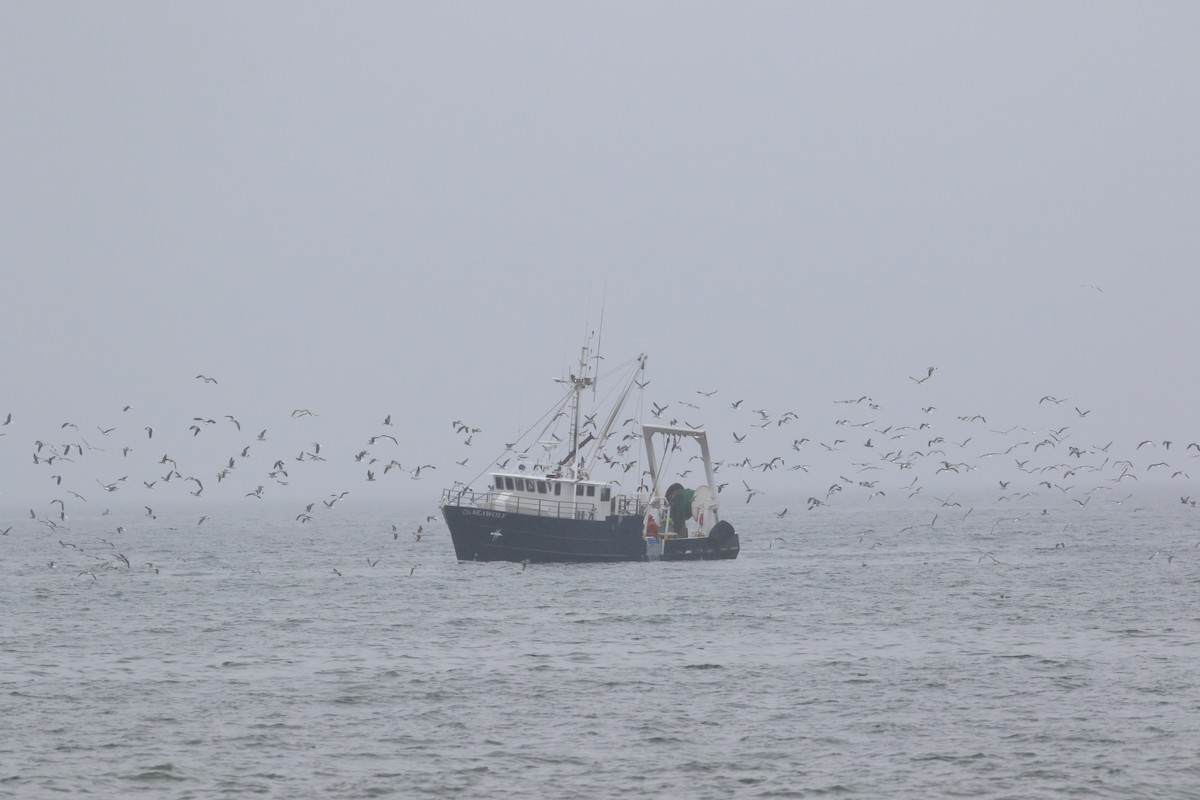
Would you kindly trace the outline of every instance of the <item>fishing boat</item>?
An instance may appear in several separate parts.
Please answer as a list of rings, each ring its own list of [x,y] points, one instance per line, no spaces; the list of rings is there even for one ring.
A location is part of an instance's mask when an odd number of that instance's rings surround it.
[[[616,423],[634,388],[645,386],[645,354],[604,376],[593,375],[599,360],[585,343],[576,369],[557,382],[566,387],[562,397],[527,434],[533,436],[528,446],[519,441],[508,445],[504,455],[476,479],[487,486],[456,485],[443,491],[440,506],[459,561],[506,561],[530,563],[707,560],[736,558],[741,546],[733,526],[722,518],[707,437],[703,429],[642,423],[632,418]],[[669,462],[676,458],[689,461],[696,454],[702,461],[706,483],[688,491],[675,482],[664,489]],[[614,378],[618,390],[605,418],[598,422],[602,409],[586,413],[585,396],[595,400],[600,383]],[[623,488],[620,478],[599,478],[601,470],[637,476],[635,487]],[[553,430],[565,421],[568,435],[560,438]],[[637,455],[636,441],[641,440],[646,469]]]

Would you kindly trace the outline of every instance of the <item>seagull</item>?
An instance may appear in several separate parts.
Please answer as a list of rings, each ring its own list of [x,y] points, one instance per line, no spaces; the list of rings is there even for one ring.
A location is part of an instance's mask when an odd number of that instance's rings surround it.
[[[417,569],[417,568],[422,566],[422,564],[418,563],[413,566],[410,570],[410,577],[414,574]]]
[[[919,379],[912,376],[909,376],[911,380],[919,384],[923,383],[929,379],[932,375],[936,368],[936,367],[931,366],[927,368],[927,373],[925,377]]]
[[[494,542],[498,541],[503,535],[502,530],[498,529],[491,532],[491,536],[493,541]]]
[[[203,381],[206,383],[211,383],[215,384],[219,382],[215,379],[201,374],[199,374],[194,377]]]
[[[307,409],[296,409],[290,414],[294,418],[304,416],[318,416]]]

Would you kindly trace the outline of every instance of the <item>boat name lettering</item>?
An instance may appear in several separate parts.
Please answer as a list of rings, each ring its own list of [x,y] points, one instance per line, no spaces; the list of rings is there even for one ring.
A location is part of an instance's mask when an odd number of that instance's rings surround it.
[[[504,512],[485,510],[477,510],[467,509],[462,511],[462,516],[479,516],[501,518],[505,516]]]

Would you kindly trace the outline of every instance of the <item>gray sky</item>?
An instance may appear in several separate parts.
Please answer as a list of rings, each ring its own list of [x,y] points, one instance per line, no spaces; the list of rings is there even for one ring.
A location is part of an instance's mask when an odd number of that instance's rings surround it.
[[[1145,482],[1170,478],[1146,469],[1161,456],[1174,473],[1200,453],[1195,411],[1200,185],[1200,8],[1193,3],[645,4],[7,3],[0,15],[0,203],[3,300],[0,399],[0,503],[44,504],[70,486],[85,496],[127,472],[122,498],[141,501],[165,448],[185,473],[209,476],[262,429],[270,431],[225,496],[239,500],[257,485],[303,497],[323,489],[432,497],[452,479],[469,477],[557,397],[556,378],[603,312],[603,352],[611,364],[647,351],[652,384],[645,402],[706,401],[697,419],[713,431],[718,457],[741,458],[729,432],[751,433],[745,451],[813,468],[759,476],[778,493],[812,494],[866,454],[788,451],[795,437],[829,440],[841,419],[898,426],[936,420],[938,434],[990,446],[1007,440],[956,418],[984,414],[991,429],[1020,425],[1039,436],[1066,423],[1080,448],[1114,442]],[[372,456],[439,467],[429,478],[364,482],[364,468],[349,457],[384,431],[400,443]],[[56,470],[31,463],[35,440],[62,445],[81,436],[102,450]],[[300,464],[293,487],[270,485],[263,464],[320,441],[329,461]],[[800,416],[786,428],[750,430],[749,408]],[[468,450],[449,423],[457,418],[484,429]],[[833,403],[865,394],[881,407],[874,413]],[[1151,459],[1142,439],[1177,443]],[[218,420],[192,437],[193,416]]]

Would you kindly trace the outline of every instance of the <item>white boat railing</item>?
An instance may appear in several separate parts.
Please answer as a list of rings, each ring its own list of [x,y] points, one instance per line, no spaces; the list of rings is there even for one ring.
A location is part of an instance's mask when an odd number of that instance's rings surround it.
[[[596,518],[596,504],[590,503],[556,500],[545,500],[527,497],[507,492],[498,492],[494,491],[480,492],[465,490],[445,490],[442,499],[442,505],[458,506],[501,511],[532,516],[559,518],[569,518],[590,520]]]
[[[478,491],[461,489],[444,489],[440,505],[474,508],[543,517],[591,520],[597,519],[599,506],[595,503],[566,500],[548,500],[501,491]],[[605,503],[601,514],[613,513],[624,515],[646,514],[646,503],[639,499],[620,495]]]

